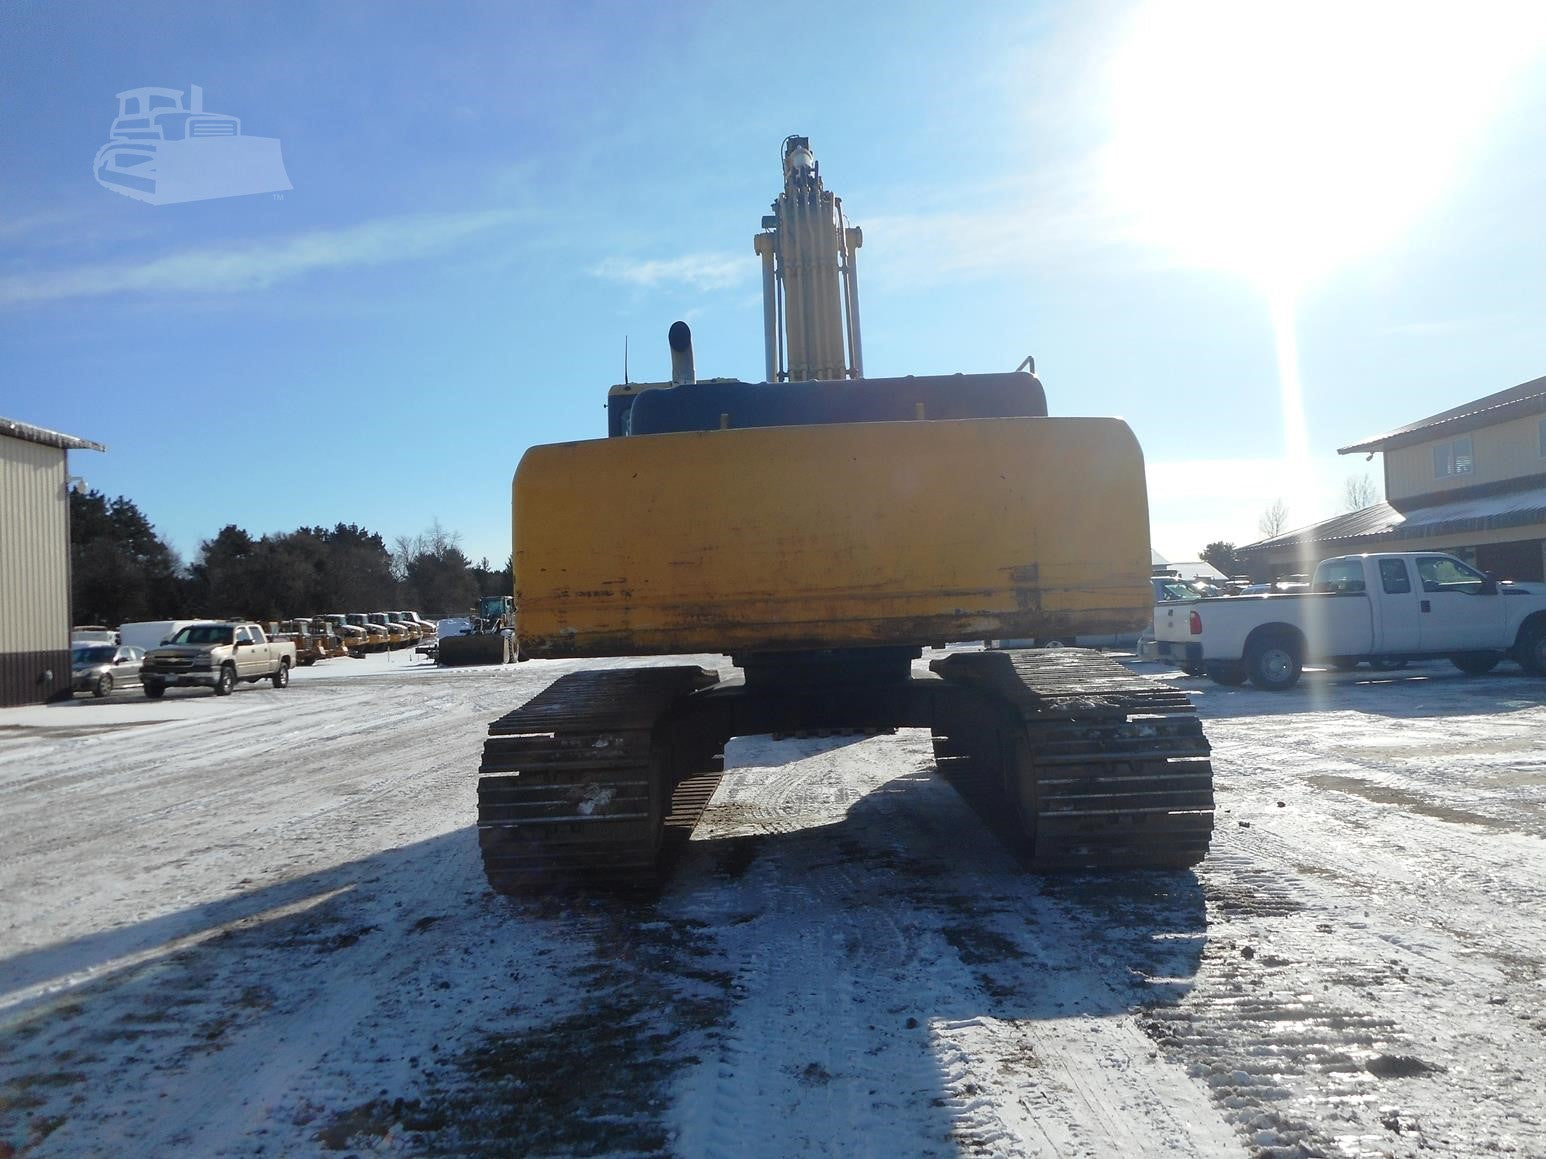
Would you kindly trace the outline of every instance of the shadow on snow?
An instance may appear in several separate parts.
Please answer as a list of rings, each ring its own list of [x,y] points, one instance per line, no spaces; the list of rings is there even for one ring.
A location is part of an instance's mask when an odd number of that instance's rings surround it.
[[[50,1145],[91,1150],[111,1100],[200,1099],[200,1071],[223,1051],[247,1049],[260,1059],[268,1038],[331,1017],[326,1005],[347,992],[376,1014],[369,1040],[410,1076],[381,1089],[369,1075],[343,1087],[359,1100],[346,1108],[307,1100],[320,1074],[287,1075],[288,1119],[324,1149],[385,1139],[422,1154],[668,1154],[677,1146],[672,1083],[737,1052],[738,1090],[865,1084],[861,1066],[885,1087],[826,1124],[813,1098],[808,1129],[874,1139],[895,1131],[899,1097],[928,1119],[936,1139],[908,1149],[951,1154],[956,1095],[938,1057],[937,1028],[981,1017],[1016,1022],[1117,1014],[1175,1002],[1189,989],[1207,939],[1203,894],[1192,872],[1042,878],[1023,872],[939,778],[920,770],[899,775],[853,804],[841,822],[815,828],[693,842],[659,898],[498,898],[486,893],[470,828],[201,905],[0,959],[0,1141],[24,1150],[59,1129]],[[828,1007],[842,1034],[831,1042],[779,1032],[779,1010],[758,1001],[768,986]],[[403,896],[433,913],[393,906]],[[241,1090],[208,1094],[238,1102]],[[428,899],[422,882],[441,879]]]

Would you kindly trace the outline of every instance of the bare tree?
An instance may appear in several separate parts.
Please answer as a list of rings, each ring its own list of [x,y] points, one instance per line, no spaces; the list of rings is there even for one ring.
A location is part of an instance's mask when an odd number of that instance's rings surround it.
[[[1361,510],[1374,505],[1380,502],[1376,486],[1367,474],[1355,476],[1348,476],[1345,480],[1343,503],[1343,510],[1348,512]]]
[[[391,554],[392,559],[391,566],[393,577],[400,582],[406,579],[409,565],[419,552],[419,538],[407,535],[397,535]]]
[[[1288,509],[1282,498],[1277,498],[1263,513],[1258,523],[1259,528],[1265,538],[1275,538],[1281,534],[1287,529],[1288,519]]]
[[[419,557],[427,555],[442,559],[459,546],[462,533],[442,527],[437,516],[429,528],[417,536],[400,535],[395,538],[392,554],[392,568],[395,579],[406,579],[410,565]]]

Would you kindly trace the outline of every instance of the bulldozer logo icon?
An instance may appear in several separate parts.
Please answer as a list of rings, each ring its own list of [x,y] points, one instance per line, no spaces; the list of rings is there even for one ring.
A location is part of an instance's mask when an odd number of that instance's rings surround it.
[[[202,87],[191,84],[186,94],[181,90],[146,86],[118,93],[119,111],[110,128],[110,141],[97,152],[93,168],[97,183],[116,193],[157,205],[286,191],[293,188],[285,169],[278,139],[243,135],[239,117],[204,111]]]

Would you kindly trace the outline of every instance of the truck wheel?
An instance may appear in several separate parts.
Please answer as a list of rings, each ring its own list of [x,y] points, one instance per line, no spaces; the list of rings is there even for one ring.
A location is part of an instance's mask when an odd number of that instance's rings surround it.
[[[113,686],[113,680],[110,673],[103,673],[98,679],[93,687],[93,696],[97,698],[103,698],[107,696],[111,693]]]
[[[1208,678],[1217,684],[1229,687],[1235,687],[1243,685],[1247,679],[1247,672],[1243,665],[1230,662],[1214,662],[1203,665],[1204,671]]]
[[[1185,664],[1181,666],[1182,672],[1188,676],[1196,677],[1204,675],[1206,670],[1205,666],[1201,664]]]
[[[1522,632],[1514,653],[1515,660],[1527,674],[1535,676],[1546,676],[1546,624],[1534,624]]]
[[[1302,669],[1302,660],[1295,642],[1282,636],[1274,636],[1257,641],[1248,649],[1245,661],[1250,680],[1258,688],[1271,691],[1284,691],[1297,683]]]
[[[1503,657],[1495,653],[1483,652],[1470,652],[1451,655],[1448,659],[1462,672],[1468,675],[1482,675],[1492,671]]]
[[[232,693],[236,680],[236,675],[233,667],[228,664],[220,668],[214,688],[215,696],[228,696]]]
[[[152,680],[145,680],[143,684],[143,690],[146,697],[150,699],[160,699],[164,694],[166,689],[164,684],[158,681]]]
[[[274,689],[284,689],[289,685],[290,667],[288,659],[282,659],[278,669],[271,677]]]

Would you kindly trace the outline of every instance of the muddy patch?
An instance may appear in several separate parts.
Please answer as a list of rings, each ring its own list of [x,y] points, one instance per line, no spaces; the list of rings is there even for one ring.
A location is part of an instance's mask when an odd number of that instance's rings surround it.
[[[1398,806],[1412,813],[1454,823],[1471,824],[1501,830],[1513,830],[1519,827],[1513,822],[1435,803],[1408,791],[1375,784],[1355,778],[1328,774],[1320,774],[1307,777],[1307,782],[1317,787],[1351,794],[1373,803]]]

